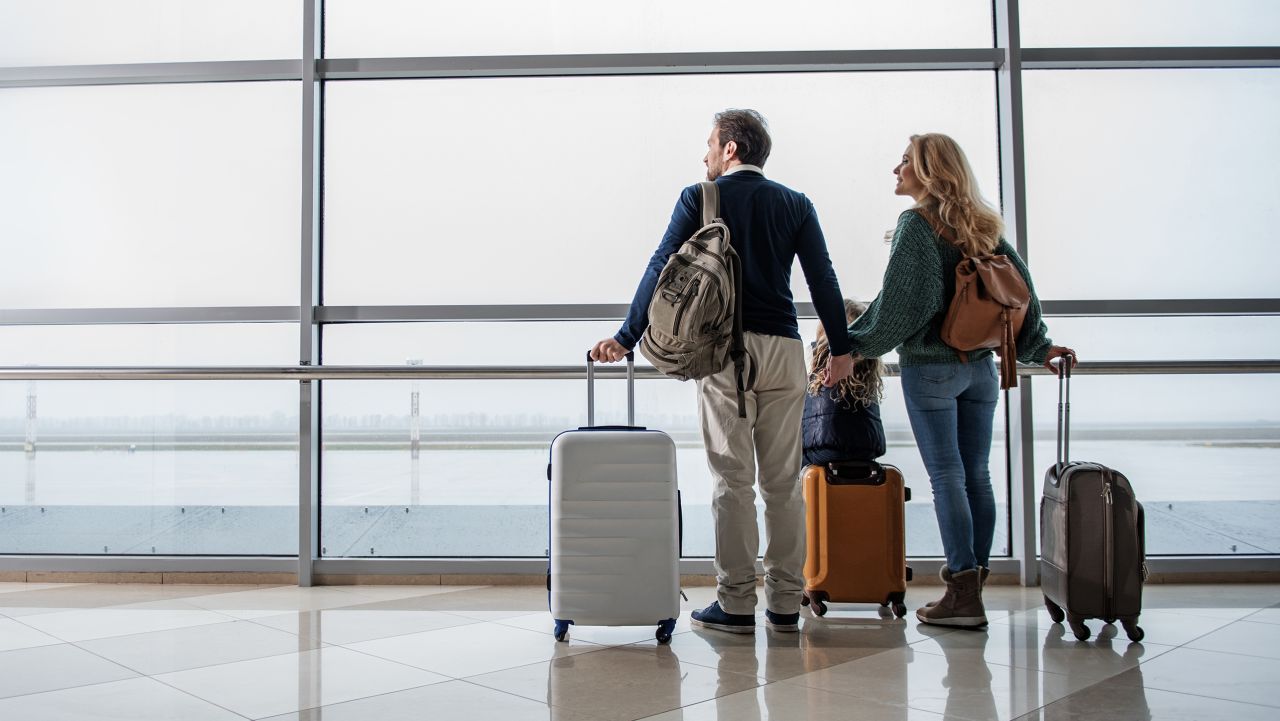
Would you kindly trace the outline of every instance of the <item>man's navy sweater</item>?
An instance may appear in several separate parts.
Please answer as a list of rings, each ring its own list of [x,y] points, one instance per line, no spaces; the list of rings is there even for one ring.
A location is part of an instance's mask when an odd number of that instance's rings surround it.
[[[720,215],[730,230],[732,245],[741,258],[743,270],[743,328],[750,332],[800,339],[790,282],[793,260],[798,257],[810,291],[810,295],[829,338],[834,356],[851,352],[847,334],[843,299],[813,204],[803,195],[748,169],[717,178],[720,200]],[[648,308],[660,273],[671,255],[701,226],[700,191],[697,183],[684,189],[673,211],[667,231],[644,272],[623,325],[614,339],[630,350],[636,346],[647,324]]]

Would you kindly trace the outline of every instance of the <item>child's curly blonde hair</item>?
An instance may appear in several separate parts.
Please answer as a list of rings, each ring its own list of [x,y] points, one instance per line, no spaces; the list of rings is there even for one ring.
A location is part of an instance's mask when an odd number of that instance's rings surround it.
[[[821,392],[829,390],[848,408],[852,409],[877,403],[883,395],[882,362],[877,358],[861,358],[854,366],[853,373],[830,390],[822,385],[822,370],[826,368],[830,354],[829,343],[825,332],[820,324],[812,353],[808,389],[809,395],[816,396]],[[847,323],[851,323],[866,311],[867,305],[848,299],[844,300]]]

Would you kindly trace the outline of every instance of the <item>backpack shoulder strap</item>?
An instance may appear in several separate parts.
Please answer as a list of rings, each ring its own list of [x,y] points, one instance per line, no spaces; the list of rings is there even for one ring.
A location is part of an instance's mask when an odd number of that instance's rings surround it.
[[[753,389],[756,376],[756,369],[754,364],[747,368],[748,354],[745,347],[743,323],[743,288],[741,258],[733,249],[731,241],[727,248],[727,259],[729,263],[733,287],[733,313],[730,355],[735,371],[738,412],[739,418],[746,418],[745,393]],[[713,222],[720,221],[718,187],[714,181],[700,181],[702,200],[702,225],[705,226]]]
[[[956,244],[954,234],[951,229],[944,226],[931,212],[919,207],[915,207],[911,210],[924,220],[938,237],[945,242],[951,244],[961,251],[962,257],[961,266],[969,257],[963,247]],[[968,362],[968,352],[956,349],[955,351],[962,364]]]
[[[702,227],[711,223],[719,217],[719,207],[718,188],[714,181],[702,181],[699,183],[701,190],[702,201],[701,205]]]

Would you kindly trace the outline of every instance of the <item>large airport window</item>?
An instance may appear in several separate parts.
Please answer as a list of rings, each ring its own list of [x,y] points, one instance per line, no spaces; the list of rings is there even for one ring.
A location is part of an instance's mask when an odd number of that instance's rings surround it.
[[[0,381],[0,528],[0,553],[40,554],[185,555],[285,555],[297,553],[298,383],[289,381]],[[156,365],[160,366],[286,364],[296,351],[296,324],[261,325],[0,327],[0,365]]]
[[[1046,319],[1051,336],[1056,342],[1077,349],[1083,361],[1145,361],[1264,360],[1280,358],[1280,318],[1273,316],[1197,316],[1193,317],[1056,317]]]
[[[1280,379],[1273,375],[1155,376],[1076,376],[1071,380],[1071,430],[1068,460],[1098,462],[1122,472],[1132,483],[1137,499],[1145,505],[1148,555],[1232,555],[1280,553],[1275,521],[1280,510],[1280,493],[1275,470],[1280,459],[1280,414],[1273,399],[1280,397]],[[1048,376],[1032,379],[1035,396],[1035,463],[1043,472],[1054,463],[1058,381]]]
[[[907,5],[875,1],[799,0],[780,12],[778,6],[765,0],[714,0],[689,3],[676,0],[604,4],[587,0],[489,0],[447,5],[399,0],[326,0],[325,9],[327,57],[369,57],[701,52],[992,47],[991,3],[980,0],[918,0]],[[714,28],[729,26],[732,32],[720,32]]]
[[[1280,44],[1280,7],[1272,0],[1079,0],[1069,3],[1032,0],[1019,3],[1023,47],[1258,46]]]
[[[332,381],[323,384],[322,545],[329,556],[539,556],[545,551],[548,447],[558,432],[586,424],[586,385],[581,381],[531,380]],[[426,323],[331,327],[326,333],[326,358],[339,365],[360,357],[373,364],[413,363],[499,365],[513,363],[512,351],[531,364],[570,365],[581,363],[588,344],[613,332],[616,323],[563,323]],[[668,432],[678,444],[677,470],[684,511],[684,555],[701,558],[715,553],[710,508],[712,484],[701,439],[694,383],[647,379],[636,383],[636,424]],[[914,494],[907,508],[907,549],[912,556],[942,554],[928,479],[913,440],[897,378],[886,378],[881,410],[889,446],[884,462],[899,466]],[[990,464],[999,516],[992,555],[1007,555],[1007,482],[1002,401],[998,411]],[[626,422],[625,381],[597,379],[597,424]],[[811,339],[817,322],[804,321],[801,335]]]
[[[993,75],[965,72],[378,81],[332,84],[326,92],[325,303],[341,305],[419,304],[626,303],[661,236],[682,188],[704,178],[703,158],[714,112],[733,106],[755,107],[767,116],[775,141],[766,169],[768,176],[806,193],[815,204],[845,293],[871,298],[878,290],[888,249],[884,236],[911,201],[893,194],[893,170],[912,133],[938,131],[952,134],[966,149],[988,198],[999,196]],[[809,295],[801,272],[792,276],[797,299]]]
[[[0,0],[0,66],[64,65],[280,59],[299,57],[301,50],[302,2],[295,0],[127,0]]]
[[[1028,257],[1041,299],[1270,298],[1280,286],[1280,265],[1264,261],[1272,254],[1273,229],[1280,224],[1280,178],[1267,170],[1280,160],[1280,71],[1269,69],[1036,71],[1024,75],[1026,134]]]
[[[0,308],[76,308],[247,305],[296,305],[299,291],[300,84],[265,82],[0,89],[0,156],[5,158],[5,172],[0,173],[0,232],[9,256],[0,267]]]

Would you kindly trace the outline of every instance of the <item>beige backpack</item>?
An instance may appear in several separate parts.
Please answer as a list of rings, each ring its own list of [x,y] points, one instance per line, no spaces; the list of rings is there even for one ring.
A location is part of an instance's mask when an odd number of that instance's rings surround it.
[[[736,371],[739,417],[745,417],[745,392],[751,388],[752,380],[746,373],[746,357],[741,318],[741,260],[731,244],[729,229],[719,217],[718,189],[714,182],[700,182],[702,227],[671,256],[661,273],[648,310],[648,325],[639,344],[640,353],[665,375],[682,380],[699,379],[718,373],[732,360]]]

